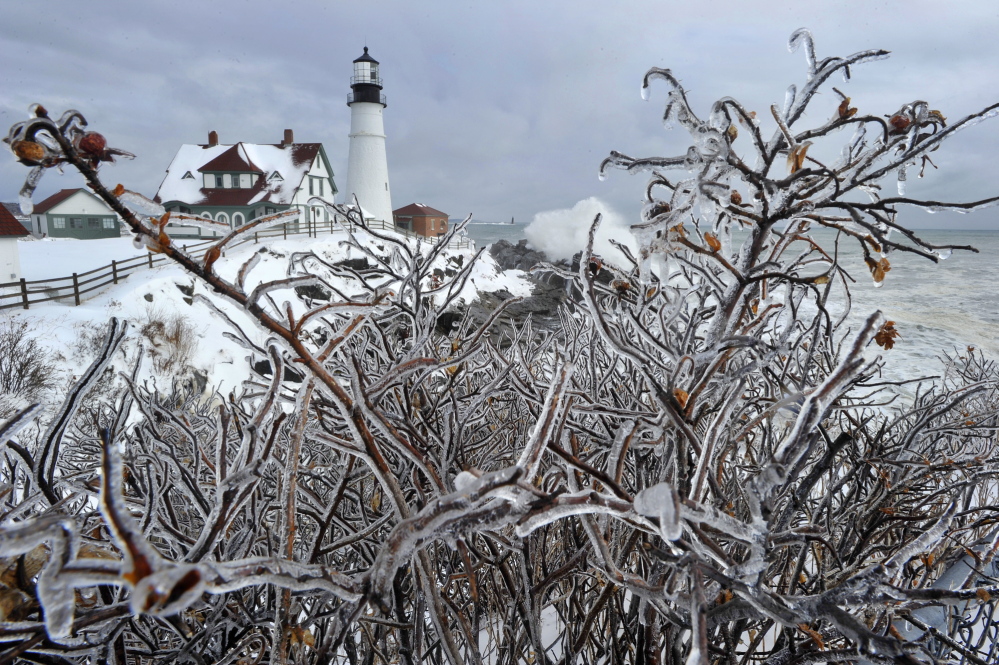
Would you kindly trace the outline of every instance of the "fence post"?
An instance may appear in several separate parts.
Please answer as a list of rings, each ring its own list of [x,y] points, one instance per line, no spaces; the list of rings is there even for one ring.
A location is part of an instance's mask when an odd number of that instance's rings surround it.
[[[23,307],[25,310],[29,309],[29,303],[25,277],[20,278],[20,285]]]
[[[75,304],[77,306],[81,305],[80,297],[78,277],[77,273],[74,272],[72,278],[73,276],[73,284]]]
[[[118,278],[117,265],[116,260],[112,260],[111,262],[113,281],[114,285],[118,283]]]
[[[148,259],[148,267],[151,268],[153,267],[152,253],[150,251],[147,255]]]
[[[282,224],[283,238],[285,241],[287,238],[287,223],[283,223],[285,224]]]
[[[255,232],[254,235],[254,241],[256,245],[259,241],[258,234],[258,232]]]

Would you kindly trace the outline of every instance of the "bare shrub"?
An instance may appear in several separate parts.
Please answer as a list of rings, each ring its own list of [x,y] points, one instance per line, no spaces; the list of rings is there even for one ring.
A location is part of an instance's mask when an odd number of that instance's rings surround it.
[[[0,321],[0,393],[9,400],[21,400],[29,402],[37,400],[54,387],[56,382],[56,367],[52,360],[50,352],[36,340],[37,332],[26,319],[10,316],[1,316]],[[6,409],[0,408],[1,417],[9,417],[12,412],[1,413]]]
[[[158,309],[147,309],[144,320],[139,323],[139,333],[147,341],[147,351],[155,371],[160,374],[179,373],[189,365],[198,344],[198,336],[195,326],[180,312],[168,312]]]

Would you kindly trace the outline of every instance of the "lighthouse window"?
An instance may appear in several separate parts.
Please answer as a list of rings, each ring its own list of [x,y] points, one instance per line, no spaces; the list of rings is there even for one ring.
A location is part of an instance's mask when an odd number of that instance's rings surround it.
[[[216,188],[220,188],[224,187],[223,180],[223,176],[219,174],[215,176],[215,186]]]

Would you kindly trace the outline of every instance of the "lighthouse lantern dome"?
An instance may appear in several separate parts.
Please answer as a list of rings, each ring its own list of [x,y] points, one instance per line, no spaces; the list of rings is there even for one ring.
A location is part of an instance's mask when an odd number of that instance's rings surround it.
[[[351,85],[360,84],[371,84],[376,85],[380,88],[382,84],[379,74],[379,62],[373,58],[368,53],[368,48],[364,46],[364,53],[358,58],[353,61],[354,70],[354,74],[351,81]]]

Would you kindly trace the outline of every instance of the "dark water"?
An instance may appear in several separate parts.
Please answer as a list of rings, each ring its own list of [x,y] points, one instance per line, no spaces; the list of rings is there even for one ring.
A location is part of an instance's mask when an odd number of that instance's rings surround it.
[[[513,224],[479,223],[473,222],[468,225],[467,230],[468,235],[475,243],[477,248],[487,246],[498,240],[503,239],[516,243],[520,239],[524,238],[524,230],[527,224]]]
[[[999,231],[967,231],[925,230],[916,233],[932,244],[970,245],[979,249],[979,253],[955,251],[947,258],[936,263],[918,256],[896,251],[890,255],[891,269],[880,287],[875,287],[858,246],[853,242],[841,242],[840,253],[842,263],[857,282],[851,284],[852,303],[849,324],[857,331],[869,314],[880,309],[888,319],[895,321],[901,336],[893,350],[885,351],[887,377],[894,379],[913,378],[920,375],[938,374],[944,369],[939,359],[942,352],[966,352],[967,346],[974,346],[993,359],[999,360]],[[513,243],[524,237],[524,225],[473,223],[468,226],[468,234],[480,248],[503,238]],[[825,247],[831,250],[834,235],[820,232],[814,236]]]

